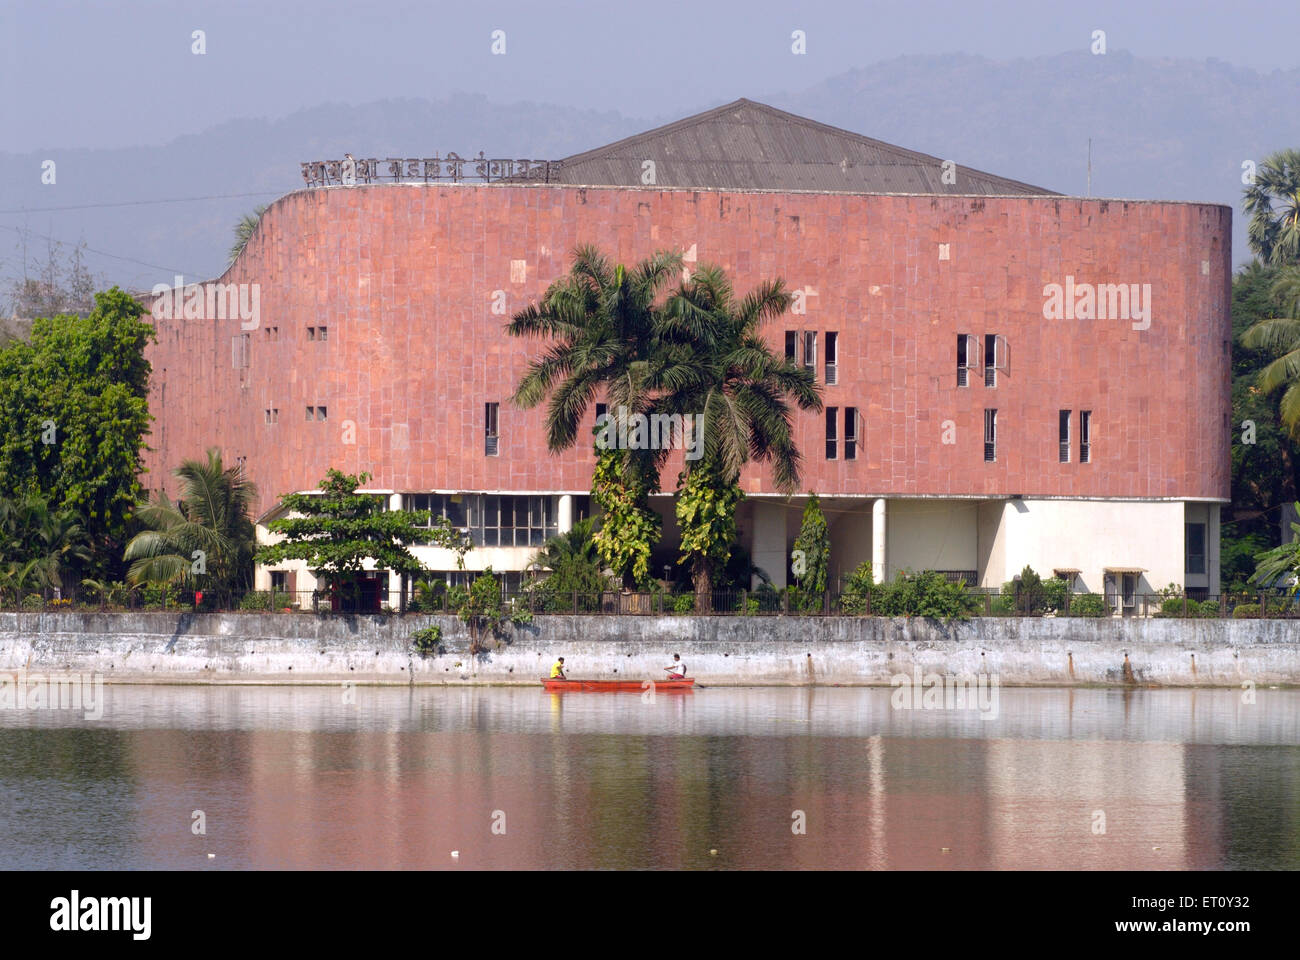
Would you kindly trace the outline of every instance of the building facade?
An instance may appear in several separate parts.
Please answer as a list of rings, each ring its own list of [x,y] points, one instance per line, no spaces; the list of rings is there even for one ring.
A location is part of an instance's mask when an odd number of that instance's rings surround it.
[[[280,494],[313,489],[330,467],[374,475],[368,487],[397,506],[434,509],[472,532],[466,568],[522,572],[542,541],[588,511],[593,451],[547,452],[542,409],[519,411],[508,399],[541,342],[507,337],[503,325],[568,270],[573,248],[592,243],[624,264],[665,249],[724,268],[739,292],[779,276],[796,295],[795,308],[766,331],[771,346],[815,370],[827,410],[795,416],[805,489],[791,498],[778,493],[762,465],[744,469],[741,540],[778,587],[784,584],[807,492],[819,494],[830,523],[833,579],[870,560],[878,576],[932,567],[994,588],[1029,565],[1045,576],[1059,570],[1082,590],[1132,596],[1178,582],[1196,592],[1218,592],[1218,510],[1229,499],[1230,209],[1219,205],[1076,198],[959,168],[948,185],[942,162],[832,129],[802,167],[794,155],[805,120],[743,102],[563,163],[564,176],[580,178],[595,156],[604,179],[626,182],[372,183],[310,187],[278,199],[219,284],[257,288],[257,311],[155,312],[159,341],[152,349],[154,430],[144,484],[168,488],[172,467],[216,444],[259,485],[262,536]],[[775,187],[682,186],[743,149],[746,129],[761,143],[740,175],[758,181],[767,169]],[[870,190],[872,163],[889,179],[910,163],[926,193]],[[284,566],[258,572],[258,585],[315,586],[309,571]],[[677,566],[671,497],[664,496],[665,541],[654,563]],[[419,548],[432,571],[457,570],[447,551]],[[679,141],[728,155],[683,159]],[[683,459],[675,451],[662,477],[670,491]],[[792,138],[774,158],[760,146]],[[656,151],[655,183],[641,180]],[[717,145],[691,131],[720,130]]]

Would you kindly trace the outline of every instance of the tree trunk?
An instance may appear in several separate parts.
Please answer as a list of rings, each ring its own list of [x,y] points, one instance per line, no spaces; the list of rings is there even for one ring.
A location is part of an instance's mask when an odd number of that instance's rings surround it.
[[[693,583],[696,597],[695,608],[697,613],[707,613],[712,611],[713,574],[711,563],[707,559],[697,556],[692,562],[692,571]]]

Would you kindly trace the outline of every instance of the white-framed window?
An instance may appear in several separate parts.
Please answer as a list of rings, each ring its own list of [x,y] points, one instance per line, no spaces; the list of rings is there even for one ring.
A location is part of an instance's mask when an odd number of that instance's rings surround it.
[[[1079,463],[1090,463],[1092,431],[1091,426],[1091,411],[1083,410],[1080,413],[1079,435],[1080,447]]]
[[[837,374],[838,332],[827,332],[825,343],[825,384],[832,385],[837,384]]]
[[[957,334],[957,387],[968,387],[970,380],[970,371],[980,369],[980,356],[979,341],[972,334]]]
[[[1058,428],[1059,462],[1064,463],[1069,463],[1071,446],[1070,431],[1071,410],[1060,410],[1058,417]]]
[[[803,363],[805,368],[815,375],[817,362],[817,333],[814,331],[803,331]]]
[[[997,423],[997,409],[984,409],[984,462],[996,462]]]
[[[826,429],[825,448],[827,460],[836,460],[838,455],[838,435],[837,431],[838,415],[838,407],[828,405],[826,409],[825,420]]]

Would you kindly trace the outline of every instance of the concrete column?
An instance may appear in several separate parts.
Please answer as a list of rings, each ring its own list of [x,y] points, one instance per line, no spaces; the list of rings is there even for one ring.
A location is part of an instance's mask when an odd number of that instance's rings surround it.
[[[573,524],[573,499],[571,495],[561,495],[558,499],[557,519],[558,529],[558,533],[563,534],[571,531]]]
[[[872,562],[873,578],[876,583],[884,583],[887,576],[887,522],[886,499],[878,498],[873,502],[872,519]]]
[[[1221,504],[1210,504],[1208,510],[1206,554],[1209,594],[1213,597],[1221,592],[1220,514]]]
[[[786,539],[786,512],[783,504],[754,498],[752,502],[753,524],[751,554],[754,565],[765,571],[771,578],[773,586],[778,590],[786,587],[788,582],[789,562]],[[760,581],[755,577],[750,589],[756,589]]]
[[[402,588],[402,580],[400,574],[390,571],[388,574],[387,595],[382,598],[384,602],[389,603],[396,609],[399,603],[400,592]],[[391,493],[388,498],[389,511],[400,511],[402,507],[402,493]]]

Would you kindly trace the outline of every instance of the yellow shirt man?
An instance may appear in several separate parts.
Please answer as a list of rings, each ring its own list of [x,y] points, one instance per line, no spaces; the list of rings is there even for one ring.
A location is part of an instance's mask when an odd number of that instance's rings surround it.
[[[559,657],[551,669],[550,678],[553,679],[567,679],[567,678],[564,672],[564,657]]]

